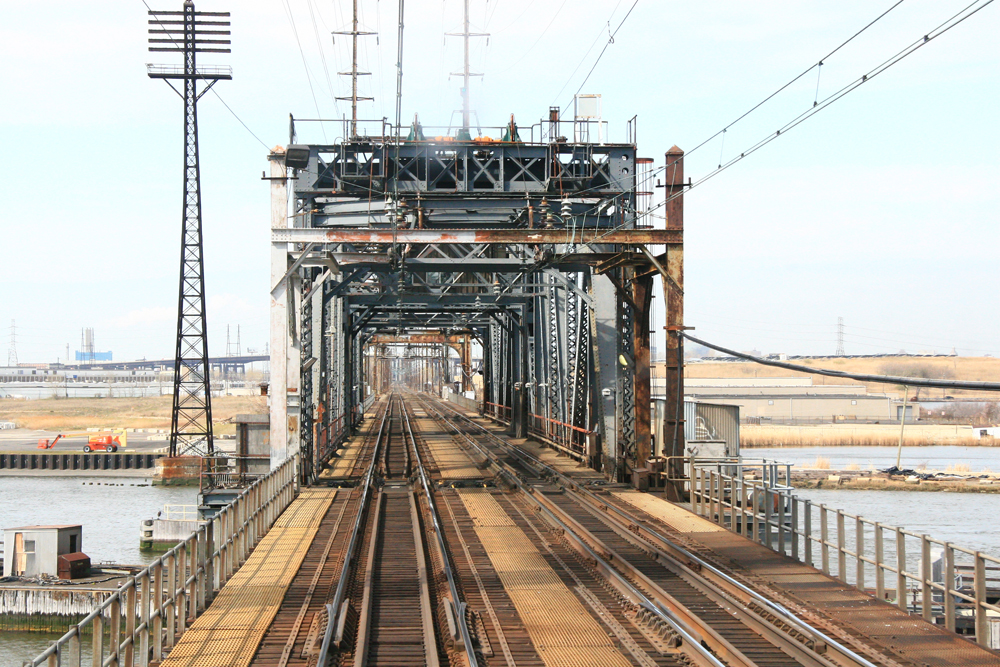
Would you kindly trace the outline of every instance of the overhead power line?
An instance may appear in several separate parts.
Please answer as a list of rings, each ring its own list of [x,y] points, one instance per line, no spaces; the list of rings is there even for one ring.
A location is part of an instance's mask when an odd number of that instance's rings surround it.
[[[213,93],[233,116],[266,150],[270,148],[259,138],[224,100],[214,87],[210,88]],[[149,12],[153,12],[146,0],[141,0]],[[170,38],[176,46],[182,46],[178,41],[171,36]]]
[[[728,130],[782,92],[815,69],[822,67],[827,60],[867,30],[901,4],[905,0],[898,0],[894,4],[831,51],[786,83],[773,92],[721,129],[685,153],[689,155],[721,135],[725,134]]]
[[[680,190],[649,209],[645,214],[650,214],[664,207],[670,202],[711,179],[783,135],[892,67],[990,5],[995,0],[976,0],[892,56],[835,92],[792,119],[776,131],[771,133],[727,162],[723,163],[698,179],[690,182]],[[600,242],[602,237],[623,227],[624,222],[586,243],[589,248]],[[651,173],[650,178],[665,172],[675,165],[676,161],[659,168]]]
[[[318,118],[324,117],[320,110],[312,81],[312,78],[298,33],[291,6],[288,0],[283,0],[283,5],[299,50],[308,83]],[[325,124],[320,123],[321,129],[325,139]]]
[[[610,34],[608,39],[593,65],[575,93],[574,97],[580,93],[606,52],[608,47],[614,43],[614,38],[620,30],[638,4],[639,0],[635,0],[633,4],[628,11],[613,33]],[[560,119],[565,110],[565,109],[560,113]]]
[[[246,124],[227,103],[226,103],[215,89],[210,89],[225,107],[242,126],[266,149],[270,150],[266,143],[261,140]]]
[[[960,381],[894,376],[863,374],[812,367],[785,362],[767,359],[739,352],[717,345],[708,342],[682,332],[683,337],[695,343],[731,356],[748,360],[759,364],[812,374],[849,379],[865,382],[872,382],[917,387],[924,387],[948,389],[961,389],[991,391],[1000,391],[1000,383],[988,382]]]

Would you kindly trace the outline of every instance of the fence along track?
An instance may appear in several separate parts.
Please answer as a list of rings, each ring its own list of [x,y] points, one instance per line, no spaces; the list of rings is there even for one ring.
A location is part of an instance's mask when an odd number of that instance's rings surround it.
[[[286,595],[251,664],[262,667],[306,666],[312,664],[316,649],[309,640],[310,631],[314,629],[314,624],[323,614],[326,601],[343,565],[344,553],[350,538],[351,519],[360,510],[362,489],[343,489],[337,496],[307,553],[301,567]],[[376,442],[380,413],[386,409],[383,404],[370,422],[354,467],[355,471],[363,469],[363,464],[370,461]]]
[[[610,555],[612,561],[632,578],[638,577],[641,587],[648,589],[651,581],[645,573],[631,564],[633,559],[660,576],[687,582],[702,600],[693,605],[709,611],[723,607],[738,611],[741,621],[756,633],[768,635],[772,651],[776,643],[798,660],[797,664],[850,664],[871,667],[871,662],[823,634],[785,609],[758,595],[713,566],[640,525],[626,512],[616,507],[609,508],[601,499],[530,455],[504,442],[486,429],[446,406],[440,406],[453,417],[449,419],[439,410],[435,410],[441,418],[451,422],[456,431],[463,431],[454,423],[456,417],[472,425],[475,430],[501,446],[503,456],[515,456],[533,478],[540,473],[561,481],[569,491],[565,494],[530,494],[539,506],[572,525],[570,534],[576,536],[579,548],[587,545]],[[747,645],[748,636],[742,631],[733,635],[734,643],[745,647],[749,654],[744,656],[749,664],[770,664],[770,657],[763,647]],[[624,532],[621,525],[610,528],[604,519],[591,513],[595,506],[608,513],[617,513],[624,523]],[[669,545],[696,567],[690,567],[666,553],[650,549],[650,541],[664,547]],[[739,601],[750,597],[763,612],[760,616],[743,611],[745,605]],[[640,544],[624,538],[622,534],[637,533],[653,539]],[[733,618],[717,618],[724,635],[735,628],[727,627]],[[486,453],[483,445],[463,435],[469,445]],[[760,621],[767,615],[774,627],[762,629]],[[492,459],[499,464],[496,447],[488,447]],[[617,553],[599,538],[612,542],[624,553]],[[702,623],[704,635],[713,634],[707,623]],[[655,599],[662,605],[662,586]],[[697,623],[698,613],[691,613],[689,617]],[[600,537],[587,530],[585,526],[593,527]],[[679,590],[681,597],[689,595],[690,591]],[[583,498],[591,506],[585,507]]]

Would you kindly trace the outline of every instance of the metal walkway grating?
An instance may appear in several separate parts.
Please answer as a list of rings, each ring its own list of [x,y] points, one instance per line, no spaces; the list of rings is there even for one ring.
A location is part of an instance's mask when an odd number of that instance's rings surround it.
[[[599,666],[624,667],[631,664],[613,645],[605,631],[587,611],[573,592],[566,586],[526,535],[508,517],[505,522],[500,516],[507,514],[488,491],[470,490],[460,492],[460,497],[475,525],[475,531],[506,591],[524,624],[532,643],[547,667]]]
[[[274,617],[324,517],[337,493],[337,489],[306,489],[285,511],[236,574],[229,580],[206,610],[182,636],[167,658],[161,663],[162,667],[247,667]]]

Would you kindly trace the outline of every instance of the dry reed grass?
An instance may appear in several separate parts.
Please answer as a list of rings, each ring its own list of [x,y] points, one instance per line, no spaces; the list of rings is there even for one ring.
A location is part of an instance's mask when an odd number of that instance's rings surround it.
[[[971,468],[968,464],[960,463],[956,463],[948,466],[945,470],[945,472],[952,473],[967,473],[971,472]]]
[[[128,398],[93,398],[22,400],[6,399],[0,400],[0,421],[13,421],[23,428],[53,431],[80,430],[92,427],[107,428],[151,428],[166,429],[170,428],[172,396]],[[268,411],[261,396],[229,396],[212,398],[213,417],[216,423],[225,421],[240,413],[263,413]],[[220,425],[220,434],[228,432],[227,425]]]
[[[857,471],[861,469],[859,464],[853,462],[848,464],[845,468],[845,470],[852,471]]]
[[[817,457],[813,463],[810,467],[814,469],[823,470],[828,470],[832,467],[829,459],[822,457]]]
[[[828,358],[796,360],[801,365],[865,374],[886,374],[885,367],[890,363],[894,368],[919,367],[935,377],[947,377],[957,380],[1000,382],[1000,358],[976,357],[945,357],[937,358],[915,357],[877,358],[860,358],[856,359],[832,357]],[[786,377],[810,375],[813,379],[814,384],[859,384],[854,381],[798,372],[751,363],[705,363],[685,364],[685,377],[695,378],[746,377]],[[919,394],[922,400],[942,398],[946,395],[966,398],[983,396],[991,401],[997,398],[988,392],[957,390],[922,389]],[[864,383],[870,392],[901,395],[901,388],[896,385],[880,383]],[[911,388],[911,395],[916,391]]]
[[[747,447],[878,446],[898,446],[900,429],[899,425],[885,424],[854,425],[842,424],[825,424],[802,426],[768,425],[745,425],[740,428],[741,445]],[[973,428],[968,426],[948,425],[918,425],[906,425],[904,433],[904,446],[952,445],[969,446],[989,446],[1000,445],[996,439],[978,439],[973,436]]]

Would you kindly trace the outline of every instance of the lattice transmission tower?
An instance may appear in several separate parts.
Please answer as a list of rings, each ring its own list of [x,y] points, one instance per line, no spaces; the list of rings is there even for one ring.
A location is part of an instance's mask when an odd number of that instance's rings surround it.
[[[352,107],[352,117],[350,129],[351,138],[358,136],[357,127],[358,116],[357,107],[359,101],[374,101],[373,97],[358,96],[358,76],[371,76],[370,72],[358,71],[358,37],[375,35],[378,33],[359,30],[358,0],[353,0],[353,10],[352,29],[348,31],[334,31],[332,35],[352,35],[352,69],[348,72],[338,72],[342,76],[350,76],[352,81],[352,93],[350,97],[336,97],[337,100],[350,100]]]
[[[475,73],[470,71],[470,37],[490,37],[488,32],[475,33],[470,31],[469,0],[464,0],[463,31],[459,33],[446,33],[446,36],[463,37],[464,66],[461,72],[452,72],[451,76],[462,76],[463,84],[461,92],[463,104],[462,111],[462,130],[459,135],[459,140],[467,140],[471,138],[470,129],[470,117],[471,111],[469,94],[471,77],[482,77],[483,73]]]
[[[184,101],[184,182],[180,274],[173,400],[169,456],[193,454],[212,456],[214,452],[205,301],[200,170],[198,143],[197,102],[218,80],[232,80],[231,67],[196,67],[196,54],[201,52],[230,53],[229,12],[197,12],[192,1],[184,1],[182,11],[149,11],[150,52],[182,53],[183,65],[146,65],[150,78],[165,80]],[[183,82],[183,92],[173,85],[172,81]],[[204,82],[199,93],[198,81]]]
[[[18,366],[18,359],[16,347],[16,323],[14,319],[12,319],[10,329],[10,340],[8,352],[8,367],[14,367]]]
[[[837,345],[836,356],[845,356],[844,341],[844,326],[843,317],[838,317],[837,334]]]

